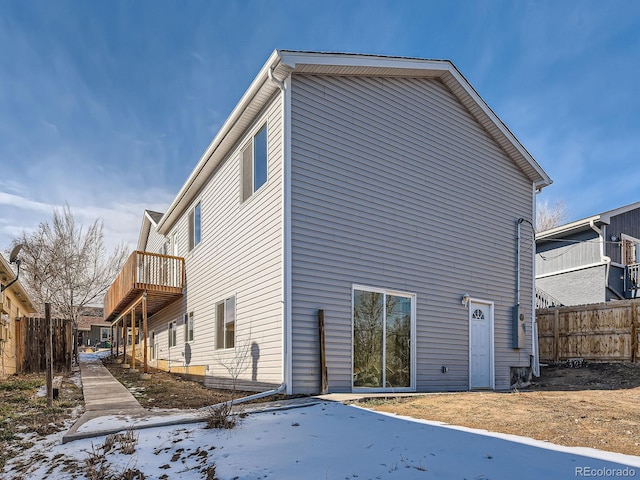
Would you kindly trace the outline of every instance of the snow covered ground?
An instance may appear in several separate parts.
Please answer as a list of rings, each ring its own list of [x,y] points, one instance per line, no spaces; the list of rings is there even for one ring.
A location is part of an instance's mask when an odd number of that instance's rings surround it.
[[[234,430],[206,430],[203,423],[139,430],[135,453],[128,455],[118,451],[117,445],[105,454],[103,479],[110,473],[116,478],[127,469],[143,471],[145,479],[349,479],[531,479],[608,478],[640,476],[640,458],[590,449],[561,447],[525,438],[477,431],[388,415],[338,403],[324,402],[319,404],[284,410],[248,414]],[[48,443],[40,443],[7,466],[8,478],[65,479],[86,477],[86,461],[105,444],[105,437],[81,440],[61,445],[59,435],[48,438]]]

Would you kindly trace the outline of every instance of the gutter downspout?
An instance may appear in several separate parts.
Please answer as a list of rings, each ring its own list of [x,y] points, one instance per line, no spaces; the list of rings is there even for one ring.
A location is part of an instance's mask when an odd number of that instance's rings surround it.
[[[283,383],[276,389],[258,393],[244,397],[225,402],[220,403],[205,407],[201,410],[208,410],[217,408],[222,406],[233,405],[239,404],[258,399],[274,395],[279,394],[285,391],[286,387],[285,383]]]
[[[538,378],[540,377],[539,344],[536,310],[536,261],[537,245],[535,241],[536,231],[532,224],[533,234],[533,246],[531,254],[531,258],[533,274],[532,291],[531,293],[532,329],[531,335],[532,347],[530,362],[532,375]],[[532,219],[536,219],[537,211],[537,195],[541,190],[534,182],[532,195],[533,197],[533,202]]]
[[[275,77],[273,72],[274,66],[268,68],[268,79],[277,85],[282,93],[281,113],[282,117],[282,188],[281,192],[282,198],[282,315],[283,322],[282,329],[282,384],[276,393],[265,392],[265,396],[285,391],[287,395],[292,395],[292,381],[291,377],[292,367],[292,356],[291,347],[292,343],[291,310],[291,187],[290,126],[290,89]],[[289,85],[290,76],[284,81]]]
[[[606,290],[610,291],[616,295],[620,300],[625,298],[609,286],[609,277],[611,261],[610,257],[606,256],[604,251],[605,249],[605,242],[603,233],[601,229],[595,226],[593,218],[589,223],[590,228],[598,234],[600,246],[600,261],[605,263],[605,286]]]

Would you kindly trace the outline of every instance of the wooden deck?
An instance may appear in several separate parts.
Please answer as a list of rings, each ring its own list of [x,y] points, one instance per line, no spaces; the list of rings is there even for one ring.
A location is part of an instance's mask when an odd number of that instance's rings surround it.
[[[106,321],[113,321],[146,291],[147,295],[147,309],[148,315],[152,315],[164,307],[182,296],[184,283],[184,259],[180,257],[138,251],[134,251],[125,264],[118,276],[109,288],[104,299],[104,317]]]

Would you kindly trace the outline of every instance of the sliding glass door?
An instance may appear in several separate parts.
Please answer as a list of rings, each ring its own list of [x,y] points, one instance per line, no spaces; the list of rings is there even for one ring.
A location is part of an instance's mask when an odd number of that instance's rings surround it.
[[[414,375],[412,343],[415,311],[415,295],[364,287],[354,287],[353,292],[353,388],[384,390],[414,390]]]

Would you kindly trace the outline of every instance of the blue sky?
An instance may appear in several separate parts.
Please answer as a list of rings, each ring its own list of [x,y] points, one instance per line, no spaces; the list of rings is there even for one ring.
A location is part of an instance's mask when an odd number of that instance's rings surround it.
[[[555,181],[538,200],[564,200],[572,220],[640,200],[640,1],[374,1],[194,1],[1,0],[0,9],[0,243],[2,250],[9,245],[11,236],[50,218],[53,206],[67,203],[85,224],[102,217],[108,244],[123,241],[135,246],[144,208],[165,210],[232,109],[274,49],[333,51],[450,59]]]

